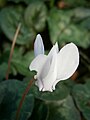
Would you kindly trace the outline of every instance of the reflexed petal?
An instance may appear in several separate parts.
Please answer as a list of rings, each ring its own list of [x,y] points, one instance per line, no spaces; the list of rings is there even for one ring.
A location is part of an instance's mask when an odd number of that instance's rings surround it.
[[[56,44],[53,46],[48,55],[51,57],[52,56],[54,51],[56,51],[57,54],[59,51],[58,45],[56,41]]]
[[[52,86],[55,80],[56,80],[57,74],[57,55],[56,51],[54,51],[51,61],[51,63],[48,73],[46,77],[42,79],[42,82],[44,87],[42,91],[48,91],[52,92],[53,90]],[[45,65],[44,67],[46,67]]]
[[[34,70],[38,72],[40,72],[47,58],[47,56],[42,54],[41,54],[37,56],[31,63],[29,67],[30,71]]]
[[[42,38],[40,34],[38,34],[34,43],[34,51],[35,57],[40,54],[44,54],[44,46]]]
[[[57,72],[58,70],[57,75],[57,79],[60,80],[58,81],[63,80],[67,79],[72,76],[73,72],[74,73],[77,68],[79,64],[79,54],[78,49],[76,45],[72,43],[65,45],[60,51],[58,54],[57,58],[58,62],[57,61],[58,65]]]
[[[52,58],[56,53],[57,55],[58,49],[58,44],[56,43],[52,48],[49,53],[47,57],[47,59],[44,65],[45,66],[41,72],[41,77],[40,75],[41,79],[42,79],[46,77],[49,71],[51,64]]]

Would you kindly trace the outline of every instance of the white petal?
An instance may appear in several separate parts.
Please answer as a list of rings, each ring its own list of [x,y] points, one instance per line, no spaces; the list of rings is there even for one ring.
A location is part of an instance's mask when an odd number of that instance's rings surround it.
[[[30,71],[34,70],[38,72],[40,72],[47,58],[47,56],[42,54],[41,54],[37,56],[31,63],[29,67]]]
[[[54,51],[56,51],[57,54],[59,50],[57,42],[55,42],[57,43],[53,46],[48,55],[51,57],[52,56]]]
[[[37,86],[39,87],[39,91],[42,91],[43,87],[44,87],[42,82],[39,78],[37,81]]]
[[[44,87],[42,91],[48,91],[52,92],[53,91],[52,86],[55,80],[56,80],[57,74],[57,55],[56,51],[54,51],[51,61],[50,68],[46,77],[42,79],[42,82]],[[45,66],[44,65],[44,67],[45,67]]]
[[[44,66],[45,66],[43,69],[42,73],[41,74],[41,79],[42,79],[47,76],[48,73],[51,65],[52,56],[53,57],[55,53],[58,53],[59,49],[58,48],[58,44],[56,43],[52,48],[49,53],[47,57],[47,59]]]
[[[41,91],[43,89],[43,85],[41,80],[37,79],[39,80],[35,81],[35,85],[39,87],[39,91]]]
[[[44,67],[42,71],[41,72],[41,77],[40,75],[41,79],[42,79],[46,77],[49,71],[51,64],[52,59],[53,55],[55,57],[54,55],[56,55],[58,51],[58,44],[56,43],[52,48],[49,53],[47,57],[47,59],[44,65]]]
[[[34,51],[35,57],[39,55],[40,54],[44,54],[44,46],[42,38],[40,34],[38,34],[34,43]]]
[[[58,63],[57,61],[58,65],[57,72],[58,70],[57,74],[57,78],[58,79],[57,83],[58,81],[67,79],[72,76],[72,75],[76,70],[79,64],[79,54],[77,46],[73,43],[71,43],[66,45],[60,50],[60,52],[58,54],[57,59]]]

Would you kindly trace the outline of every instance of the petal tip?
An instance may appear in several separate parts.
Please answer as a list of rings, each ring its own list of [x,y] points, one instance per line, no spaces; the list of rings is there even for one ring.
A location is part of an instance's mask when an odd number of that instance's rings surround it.
[[[68,44],[71,45],[75,47],[77,47],[75,43],[72,42]]]
[[[34,44],[34,51],[35,57],[40,54],[44,54],[44,46],[42,38],[40,34],[39,33],[36,37]]]
[[[37,34],[36,38],[38,37],[42,37],[41,36],[40,34]]]

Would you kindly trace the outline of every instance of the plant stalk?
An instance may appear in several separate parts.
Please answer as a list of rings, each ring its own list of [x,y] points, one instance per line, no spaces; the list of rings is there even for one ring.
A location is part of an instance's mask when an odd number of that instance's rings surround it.
[[[14,49],[17,38],[21,27],[21,23],[19,23],[18,28],[17,26],[16,32],[14,36],[11,48],[10,54],[8,62],[8,66],[6,74],[6,79],[7,81],[9,77],[10,67],[11,61]]]
[[[33,79],[31,79],[24,92],[20,101],[18,108],[16,112],[16,120],[19,120],[20,114],[21,109],[26,96],[30,89],[30,88],[32,85],[34,81],[34,77]]]

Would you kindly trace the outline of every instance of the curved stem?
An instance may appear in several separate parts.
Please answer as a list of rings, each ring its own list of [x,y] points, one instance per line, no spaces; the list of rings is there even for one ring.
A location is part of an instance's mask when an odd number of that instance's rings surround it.
[[[21,27],[21,23],[20,22],[18,26],[15,34],[14,37],[12,44],[12,45],[9,58],[8,63],[8,67],[6,75],[6,80],[8,80],[10,68],[10,65],[13,53],[16,41],[17,38]]]
[[[34,81],[34,77],[33,79],[31,79],[23,94],[18,107],[16,114],[16,120],[19,120],[20,112],[21,109],[26,96],[29,91],[31,86]]]

